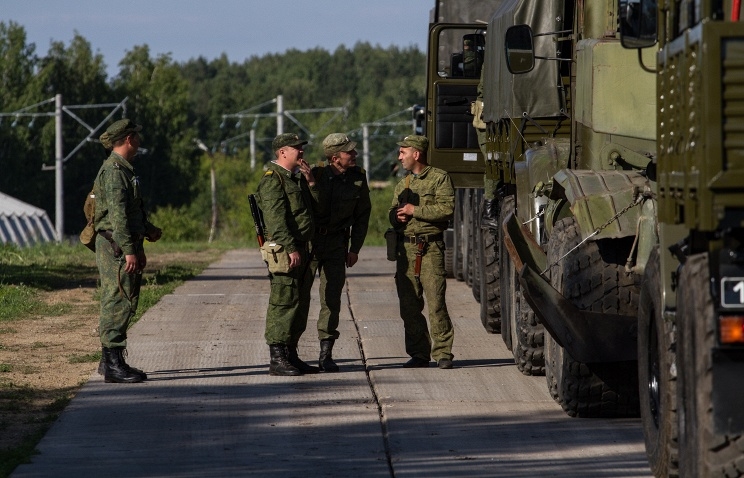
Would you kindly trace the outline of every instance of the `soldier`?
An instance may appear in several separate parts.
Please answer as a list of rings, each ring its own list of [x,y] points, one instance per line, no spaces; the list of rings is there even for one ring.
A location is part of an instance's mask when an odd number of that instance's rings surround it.
[[[398,234],[395,280],[400,303],[400,314],[404,323],[406,351],[412,358],[403,365],[408,368],[428,367],[432,356],[440,369],[452,369],[452,350],[454,331],[445,303],[446,280],[443,233],[454,213],[454,188],[450,177],[445,171],[428,165],[426,156],[429,141],[425,136],[409,135],[400,143],[399,162],[409,173],[395,188],[392,206],[389,211],[390,222]],[[432,331],[430,336],[426,320],[422,313],[425,293]]]
[[[269,371],[270,375],[291,376],[318,372],[318,368],[311,366],[299,359],[297,351],[298,342],[306,327],[309,310],[312,279],[309,264],[310,259],[308,246],[314,232],[314,223],[312,213],[312,201],[310,189],[316,186],[308,164],[302,159],[303,147],[307,142],[300,139],[298,135],[288,133],[279,135],[274,139],[272,145],[276,159],[268,165],[268,169],[259,183],[257,197],[266,225],[267,241],[283,246],[284,254],[288,254],[289,272],[270,272],[271,288],[266,318],[265,338],[270,349],[270,364]]]
[[[313,240],[313,260],[311,264],[312,277],[320,270],[320,299],[321,307],[317,325],[320,344],[319,369],[326,372],[337,372],[339,368],[332,358],[332,351],[335,341],[339,336],[338,328],[341,305],[341,296],[346,276],[345,268],[354,266],[367,233],[371,207],[369,192],[365,171],[356,165],[356,145],[344,133],[332,133],[323,140],[324,153],[327,159],[327,165],[314,167],[312,171],[317,183],[314,198],[315,236]]]
[[[102,360],[98,372],[103,374],[106,382],[123,383],[134,383],[146,380],[146,374],[140,370],[129,366],[125,361],[124,354],[127,343],[127,330],[137,308],[143,270],[146,265],[146,257],[143,247],[143,239],[153,242],[161,237],[162,231],[147,220],[141,194],[139,180],[135,173],[133,165],[141,140],[139,132],[143,128],[126,118],[112,124],[99,138],[106,149],[113,150],[100,169],[94,183],[95,205],[94,226],[98,233],[96,240],[96,259],[100,274],[101,290],[101,312],[99,324],[100,339],[102,344]]]

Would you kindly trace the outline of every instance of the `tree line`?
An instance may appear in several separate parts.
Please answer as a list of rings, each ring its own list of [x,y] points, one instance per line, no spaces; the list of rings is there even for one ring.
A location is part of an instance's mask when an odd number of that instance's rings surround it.
[[[423,102],[425,86],[425,54],[416,48],[374,47],[364,42],[330,52],[319,48],[303,51],[292,49],[280,54],[253,56],[240,63],[229,61],[226,54],[212,60],[201,57],[178,63],[167,54],[152,55],[147,45],[134,45],[119,63],[117,75],[109,79],[103,55],[94,52],[92,45],[77,32],[68,44],[54,40],[45,55],[38,54],[35,43],[28,43],[24,27],[14,22],[0,22],[0,113],[13,113],[61,94],[64,105],[116,104],[126,98],[125,115],[143,126],[145,152],[136,164],[148,208],[162,220],[181,221],[183,239],[201,239],[195,231],[206,231],[211,217],[210,166],[217,170],[220,215],[223,234],[246,234],[251,223],[244,213],[247,194],[255,187],[264,163],[273,158],[269,145],[276,132],[275,105],[265,103],[282,94],[284,109],[299,112],[284,120],[284,130],[297,132],[312,142],[306,149],[306,159],[312,163],[323,159],[320,144],[326,133],[345,131],[361,143],[361,126]],[[46,210],[54,222],[55,199],[54,184],[55,130],[53,117],[20,115],[0,117],[0,160],[4,173],[0,178],[0,191]],[[64,164],[64,201],[65,235],[75,235],[85,225],[81,206],[101,163],[108,155],[101,145],[91,140]],[[385,180],[395,156],[395,142],[413,129],[407,125],[386,125],[370,128],[371,177]],[[63,151],[66,156],[90,133],[81,123],[63,113]],[[98,125],[112,109],[80,108],[73,113],[90,126]],[[254,130],[256,171],[250,171],[250,130]],[[228,116],[245,110],[264,115],[241,119]],[[53,103],[23,112],[53,112]],[[196,138],[208,146],[208,153],[195,146]],[[410,116],[398,116],[390,121],[410,121]],[[342,114],[329,109],[343,107]],[[122,117],[119,110],[111,121]]]

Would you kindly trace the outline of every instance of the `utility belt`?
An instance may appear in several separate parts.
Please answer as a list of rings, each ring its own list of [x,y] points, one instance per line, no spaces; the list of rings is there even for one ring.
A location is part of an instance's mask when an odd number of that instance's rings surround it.
[[[404,243],[413,244],[417,246],[417,248],[414,265],[414,276],[416,281],[420,281],[420,277],[422,261],[422,258],[426,251],[428,243],[435,242],[443,240],[443,233],[437,233],[435,234],[405,235],[401,234],[398,235],[398,240]]]
[[[413,244],[428,243],[432,242],[443,241],[443,233],[438,233],[434,234],[406,235],[398,234],[398,240],[406,243]]]

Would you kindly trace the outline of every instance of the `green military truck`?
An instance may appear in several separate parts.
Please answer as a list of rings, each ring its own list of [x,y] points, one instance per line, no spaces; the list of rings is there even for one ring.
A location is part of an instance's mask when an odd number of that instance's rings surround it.
[[[450,240],[453,275],[470,283],[481,305],[483,325],[491,332],[500,331],[523,373],[545,373],[552,396],[571,416],[641,416],[650,465],[656,476],[744,476],[744,414],[738,404],[744,388],[744,258],[740,239],[744,220],[744,127],[739,119],[744,109],[744,27],[738,23],[740,5],[733,1],[621,0],[565,1],[505,0],[496,7],[488,23],[480,81],[455,76],[441,68],[443,30],[460,27],[431,24],[426,122],[431,163],[450,171],[458,188],[458,205]],[[478,31],[465,26],[462,41]],[[471,121],[466,136],[456,124]],[[466,113],[461,105],[474,104]]]

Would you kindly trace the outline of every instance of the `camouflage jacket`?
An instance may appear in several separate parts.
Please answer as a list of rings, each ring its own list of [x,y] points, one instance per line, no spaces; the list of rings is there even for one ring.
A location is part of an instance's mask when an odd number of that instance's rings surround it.
[[[321,228],[327,234],[340,233],[350,227],[350,242],[349,251],[358,254],[366,238],[371,210],[370,194],[365,171],[359,166],[352,168],[337,176],[329,166],[316,166],[312,170],[317,184],[311,190],[313,197],[313,205],[316,227]]]
[[[148,221],[146,216],[138,178],[135,174],[133,165],[117,153],[112,152],[108,158],[101,167],[94,183],[94,193],[96,197],[94,224],[96,230],[111,230],[113,239],[119,246],[125,255],[135,254],[135,243],[141,240],[154,226]]]
[[[295,252],[298,248],[298,243],[310,242],[314,233],[314,222],[312,212],[312,199],[309,186],[305,178],[299,173],[292,173],[274,162],[270,162],[266,171],[259,184],[257,194],[258,204],[262,211],[266,227],[266,239],[283,245],[288,253]]]
[[[454,214],[454,188],[451,178],[445,171],[428,165],[421,173],[417,175],[410,173],[398,183],[395,189],[392,205],[389,211],[389,221],[398,232],[406,235],[433,234],[443,232],[447,227]],[[404,203],[409,203],[415,206],[413,218],[409,222],[404,224],[397,222],[395,213],[398,205]]]

